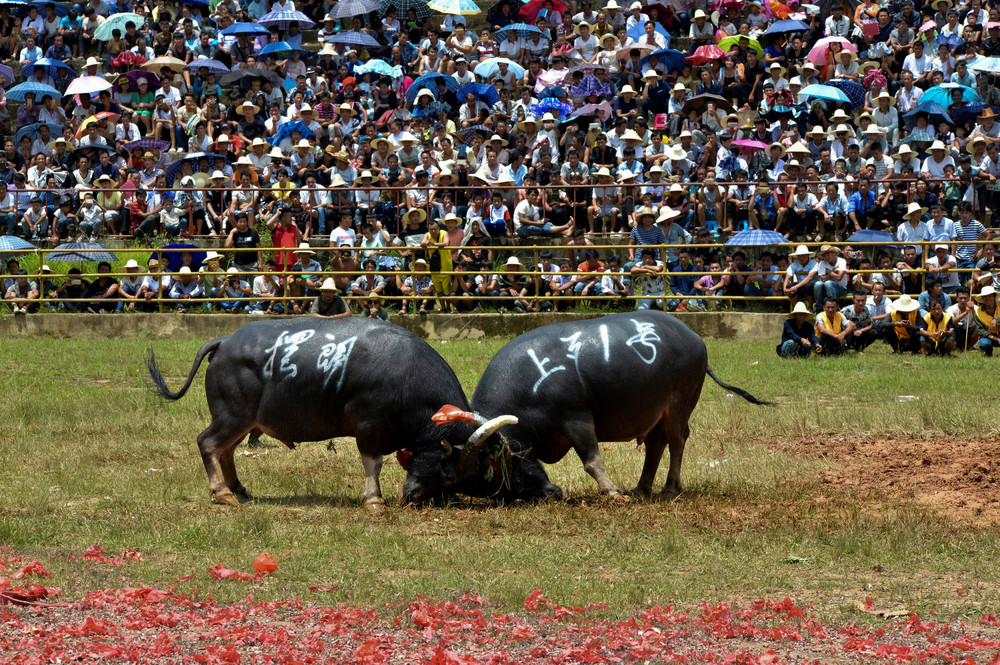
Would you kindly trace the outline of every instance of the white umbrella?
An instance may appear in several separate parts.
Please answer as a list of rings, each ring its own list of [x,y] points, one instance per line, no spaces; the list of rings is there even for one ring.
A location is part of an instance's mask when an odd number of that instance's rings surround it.
[[[79,94],[91,94],[112,89],[112,84],[104,78],[100,76],[80,76],[70,82],[65,92],[66,97]]]

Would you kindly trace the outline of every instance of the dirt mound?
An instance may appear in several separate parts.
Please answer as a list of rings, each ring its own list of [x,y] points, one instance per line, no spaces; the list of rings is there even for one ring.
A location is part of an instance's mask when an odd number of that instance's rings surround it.
[[[992,526],[1000,523],[1000,441],[985,439],[957,439],[944,436],[932,439],[880,438],[857,436],[830,435],[782,442],[781,447],[788,452],[831,461],[830,468],[819,471],[820,486],[850,487],[860,500],[888,505],[900,505],[909,502],[926,507],[976,526]]]

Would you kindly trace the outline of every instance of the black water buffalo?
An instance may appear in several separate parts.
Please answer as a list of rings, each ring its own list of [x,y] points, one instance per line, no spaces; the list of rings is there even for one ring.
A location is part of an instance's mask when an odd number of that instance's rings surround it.
[[[177,401],[187,392],[203,359],[211,361],[204,380],[212,422],[197,438],[213,498],[218,503],[238,505],[237,497],[250,498],[237,476],[234,461],[235,447],[248,435],[268,434],[293,449],[296,443],[348,436],[356,438],[366,477],[364,504],[375,511],[384,506],[379,481],[383,455],[405,449],[408,474],[403,493],[406,501],[424,501],[459,492],[469,494],[492,491],[488,483],[474,482],[479,469],[479,441],[490,438],[501,425],[517,423],[515,418],[503,417],[434,424],[433,415],[445,403],[468,407],[467,399],[453,370],[435,350],[414,334],[390,324],[360,318],[336,319],[307,318],[248,323],[229,336],[206,342],[197,353],[185,385],[176,393],[169,390],[151,352],[147,364],[156,394]],[[447,441],[472,442],[465,456]]]
[[[517,337],[500,350],[487,367],[472,398],[472,410],[477,414],[512,414],[519,422],[501,428],[500,435],[507,438],[514,460],[510,474],[520,498],[559,497],[562,490],[539,476],[531,461],[554,463],[574,449],[604,494],[621,495],[605,473],[598,442],[637,440],[645,445],[645,461],[635,494],[649,496],[665,448],[670,447],[670,467],[663,494],[675,495],[681,491],[680,470],[685,443],[689,435],[689,418],[697,403],[706,373],[720,386],[755,404],[766,404],[746,392],[721,382],[708,366],[705,343],[690,328],[671,315],[651,310],[611,315],[585,321],[551,324]],[[477,451],[462,450],[467,456]]]

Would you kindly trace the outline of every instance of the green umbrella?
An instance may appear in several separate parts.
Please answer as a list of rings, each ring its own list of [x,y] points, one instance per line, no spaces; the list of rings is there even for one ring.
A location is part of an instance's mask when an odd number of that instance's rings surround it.
[[[126,24],[130,22],[135,24],[137,29],[145,25],[147,20],[144,16],[134,13],[125,12],[112,15],[94,31],[94,39],[105,41],[109,41],[112,37],[113,30],[119,30],[123,36],[126,32]]]
[[[764,53],[763,49],[758,41],[754,39],[751,39],[743,35],[737,35],[733,36],[727,37],[718,42],[719,48],[727,52],[731,51],[735,47],[737,46],[740,40],[745,39],[749,42],[749,48],[753,49],[757,54],[759,58],[763,58]]]

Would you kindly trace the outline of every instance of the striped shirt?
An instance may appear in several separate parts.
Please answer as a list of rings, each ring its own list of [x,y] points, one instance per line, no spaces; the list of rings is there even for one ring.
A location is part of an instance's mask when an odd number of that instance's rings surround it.
[[[957,241],[974,241],[986,232],[984,227],[978,220],[972,220],[967,226],[960,223],[955,226],[956,234]],[[977,246],[970,244],[960,244],[957,249],[956,254],[956,259],[962,261],[972,261],[976,252]]]
[[[630,232],[630,239],[634,240],[637,246],[650,246],[666,244],[667,240],[662,228],[658,225],[653,224],[652,228],[647,229],[640,224],[632,228]],[[659,261],[661,260],[659,249],[653,246],[654,256],[654,260]],[[640,257],[639,252],[636,253],[636,261],[639,261]]]

